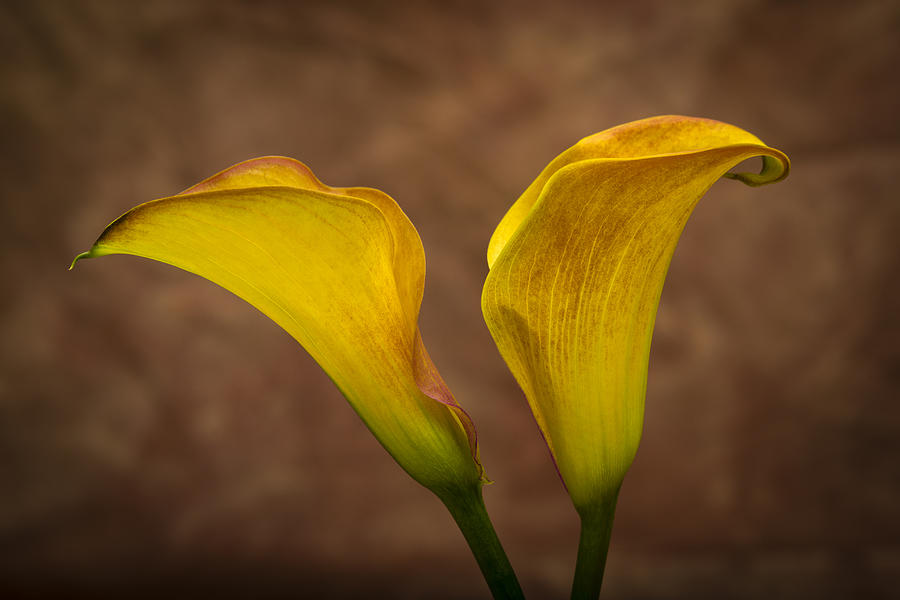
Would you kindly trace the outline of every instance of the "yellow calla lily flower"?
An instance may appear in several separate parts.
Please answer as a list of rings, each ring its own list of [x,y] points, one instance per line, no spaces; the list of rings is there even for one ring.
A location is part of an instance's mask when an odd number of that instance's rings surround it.
[[[241,297],[273,320],[299,342],[330,377],[383,446],[407,473],[442,499],[465,536],[496,598],[521,598],[521,591],[483,505],[481,489],[486,480],[479,458],[474,425],[441,378],[424,347],[417,322],[424,289],[425,259],[421,240],[408,218],[390,196],[372,188],[334,188],[321,183],[303,163],[285,157],[265,157],[242,162],[172,197],[152,201],[132,209],[109,225],[90,249],[73,260],[115,254],[131,254],[164,262],[204,277]]]
[[[502,355],[525,394],[584,527],[573,597],[597,597],[617,493],[635,454],[641,435],[651,336],[664,279],[682,229],[699,199],[723,175],[754,186],[779,181],[789,173],[789,158],[747,132],[719,121],[666,115],[629,123],[585,138],[553,160],[508,211],[493,234],[488,250],[489,272],[482,295],[483,316]],[[727,172],[743,160],[758,156],[764,159],[760,174]]]
[[[435,368],[422,343],[417,322],[424,287],[425,255],[418,233],[397,204],[383,192],[366,188],[333,188],[322,184],[303,163],[283,157],[265,157],[240,163],[172,197],[149,202],[132,209],[109,225],[90,250],[75,259],[115,254],[131,254],[164,262],[209,279],[252,304],[293,336],[324,369],[383,446],[412,477],[430,489],[441,491],[466,483],[478,482],[482,476],[472,421],[455,400]]]

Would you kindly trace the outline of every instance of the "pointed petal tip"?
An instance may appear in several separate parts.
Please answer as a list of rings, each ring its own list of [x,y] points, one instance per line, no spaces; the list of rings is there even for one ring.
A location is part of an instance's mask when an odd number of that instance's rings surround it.
[[[69,271],[73,270],[76,264],[79,260],[84,259],[91,258],[96,255],[92,254],[93,249],[86,251],[81,253],[74,257],[68,268]]]
[[[68,268],[69,271],[73,270],[76,264],[83,259],[90,259],[108,255],[114,253],[107,248],[102,247],[98,242],[88,250],[77,255],[72,261]]]

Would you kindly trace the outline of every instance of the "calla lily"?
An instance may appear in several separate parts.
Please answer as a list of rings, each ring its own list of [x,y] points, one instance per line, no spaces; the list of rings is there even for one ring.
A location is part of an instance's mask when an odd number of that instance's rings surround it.
[[[585,138],[553,160],[508,211],[493,234],[488,250],[489,272],[482,295],[483,315],[499,350],[525,394],[562,479],[582,520],[583,531],[572,597],[598,596],[617,494],[638,447],[641,434],[651,336],[664,279],[682,229],[698,201],[719,177],[727,176],[753,186],[779,181],[789,173],[789,158],[740,128],[710,120],[666,115],[625,124]],[[760,155],[764,162],[760,174],[727,172],[742,161]]]
[[[303,163],[283,157],[266,157],[242,162],[174,196],[143,204],[122,215],[106,228],[90,250],[75,259],[127,253],[167,263],[203,277],[235,293],[265,314],[296,339],[328,374],[378,440],[409,475],[443,499],[468,538],[488,536],[488,545],[497,541],[481,502],[481,484],[486,480],[478,456],[474,424],[453,397],[425,350],[417,324],[424,286],[425,262],[423,248],[415,228],[392,198],[377,190],[357,187],[343,188],[325,186]],[[510,569],[507,563],[487,567],[495,570]],[[498,554],[499,542],[488,553]],[[474,547],[483,571],[486,566]]]

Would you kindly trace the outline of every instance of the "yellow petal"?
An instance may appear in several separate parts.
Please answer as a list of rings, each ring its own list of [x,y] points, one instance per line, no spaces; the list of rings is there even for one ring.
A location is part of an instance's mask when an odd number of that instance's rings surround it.
[[[424,350],[417,324],[424,283],[425,259],[419,235],[400,208],[387,194],[369,188],[332,188],[319,182],[304,164],[283,157],[266,157],[243,162],[173,197],[152,201],[134,208],[108,226],[91,249],[77,258],[128,253],[164,262],[209,279],[252,304],[293,336],[329,375],[379,441],[413,478],[436,492],[479,481],[482,474],[472,422],[455,401]]]
[[[762,173],[728,175],[754,186],[777,181],[788,175],[788,157],[741,129],[711,120],[669,116],[633,122],[587,137],[555,159],[509,210],[494,233],[488,252],[490,271],[483,290],[482,305],[485,320],[500,351],[527,398],[576,508],[583,512],[613,498],[634,456],[641,435],[650,341],[663,282],[678,239],[691,211],[710,186],[743,159],[763,156]]]

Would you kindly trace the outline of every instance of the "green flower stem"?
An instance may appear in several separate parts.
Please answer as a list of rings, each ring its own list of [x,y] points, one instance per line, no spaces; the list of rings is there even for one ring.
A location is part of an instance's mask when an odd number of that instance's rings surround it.
[[[599,597],[600,593],[613,524],[617,493],[612,499],[597,506],[581,515],[581,530],[576,567],[571,595],[571,600],[595,600]]]
[[[439,496],[446,506],[463,534],[491,591],[493,598],[497,600],[524,600],[524,596],[516,576],[494,529],[486,510],[482,495],[481,484],[465,491]]]

